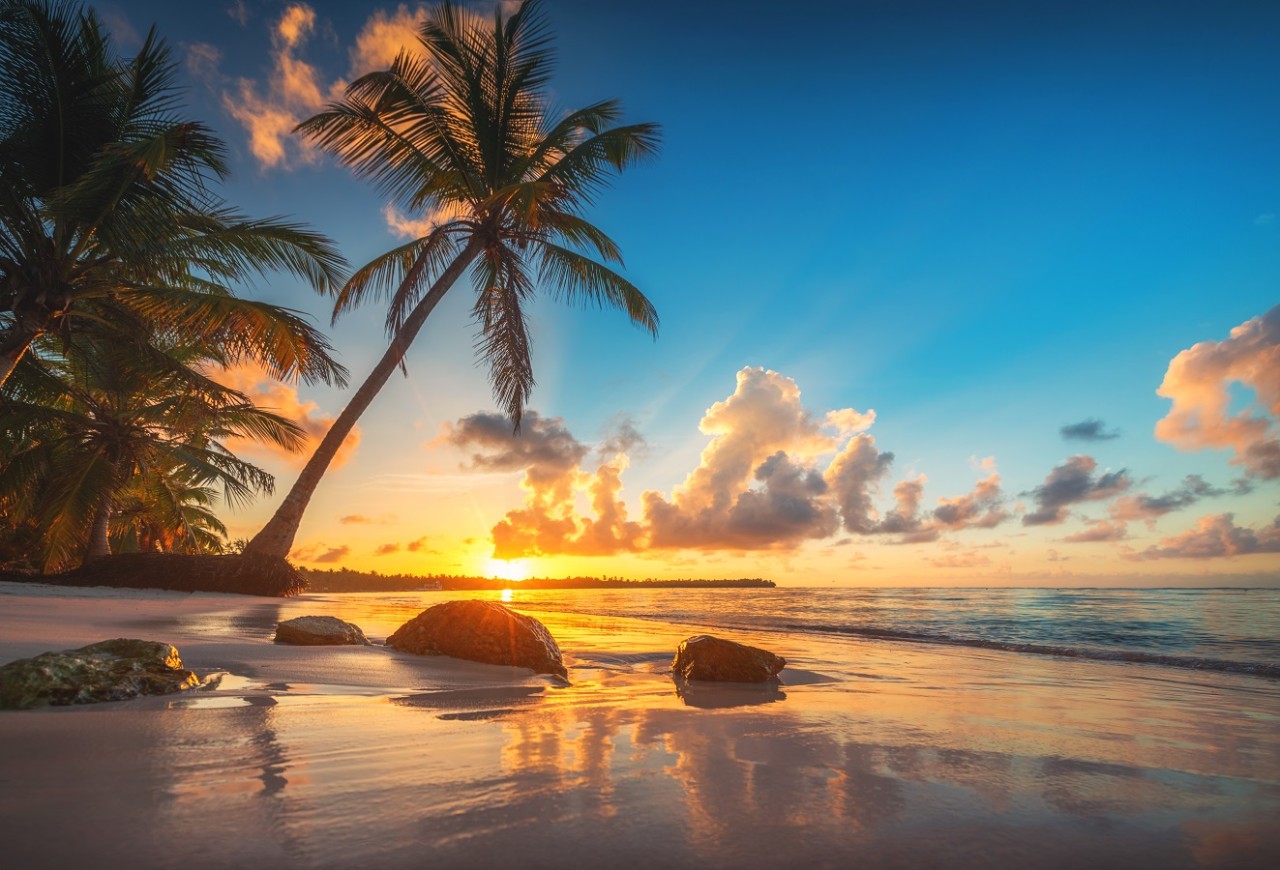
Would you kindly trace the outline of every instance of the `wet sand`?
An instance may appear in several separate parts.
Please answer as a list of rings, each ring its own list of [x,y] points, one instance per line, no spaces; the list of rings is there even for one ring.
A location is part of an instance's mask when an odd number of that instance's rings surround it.
[[[358,622],[376,643],[421,608],[424,597],[314,595],[284,602],[224,595],[63,589],[0,584],[0,662],[123,635],[172,642],[196,673],[226,672],[218,689],[94,706],[0,713],[0,836],[6,865],[25,867],[229,867],[259,862],[272,867],[564,866],[787,867],[1280,867],[1280,680],[845,638],[733,635],[788,657],[780,688],[704,686],[678,693],[668,671],[674,646],[700,626],[536,611],[564,648],[571,684],[524,671],[401,654],[382,647],[295,648],[270,643],[276,620],[314,612]]]

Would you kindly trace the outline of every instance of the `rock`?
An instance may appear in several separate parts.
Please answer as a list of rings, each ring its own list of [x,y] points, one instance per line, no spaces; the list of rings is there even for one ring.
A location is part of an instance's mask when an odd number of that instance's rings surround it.
[[[278,622],[274,639],[275,643],[282,643],[298,645],[369,645],[370,641],[366,637],[360,627],[332,616],[304,616]]]
[[[687,639],[680,644],[672,664],[675,677],[686,680],[695,680],[760,683],[775,678],[786,664],[784,659],[765,650],[706,635],[699,635]]]
[[[441,603],[424,611],[402,626],[386,640],[387,645],[401,651],[429,655],[442,655],[491,664],[530,668],[536,673],[547,673],[567,677],[560,649],[544,625],[537,620],[515,612],[499,603],[474,600],[460,600]]]
[[[195,674],[183,668],[178,652],[172,645],[160,642],[121,638],[104,641],[72,650],[44,653],[33,658],[14,661],[0,667],[0,709],[25,709],[50,705],[82,704],[130,699],[142,695],[166,694],[198,686],[199,681]]]

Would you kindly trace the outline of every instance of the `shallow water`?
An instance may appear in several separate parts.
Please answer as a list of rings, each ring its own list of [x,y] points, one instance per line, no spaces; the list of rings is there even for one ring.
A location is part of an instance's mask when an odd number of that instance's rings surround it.
[[[599,592],[521,599],[512,601],[546,622],[565,650],[570,686],[522,671],[398,654],[385,648],[284,648],[269,643],[271,619],[321,612],[352,619],[380,639],[442,594],[324,596],[269,603],[230,596],[144,600],[0,598],[0,651],[33,626],[67,643],[137,631],[178,644],[188,666],[233,671],[218,690],[97,707],[0,714],[0,829],[7,852],[25,867],[120,866],[222,867],[264,861],[281,867],[565,866],[1186,867],[1280,867],[1280,681],[1249,675],[876,639],[832,632],[749,628],[741,614],[765,613],[738,592],[716,592],[718,610],[694,608],[695,597],[670,597],[663,619],[642,596]],[[677,641],[709,627],[788,657],[780,687],[702,686],[679,692],[668,672]]]

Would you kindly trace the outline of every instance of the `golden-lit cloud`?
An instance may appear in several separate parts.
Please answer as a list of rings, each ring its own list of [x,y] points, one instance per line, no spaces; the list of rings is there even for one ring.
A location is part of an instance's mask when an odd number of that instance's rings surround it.
[[[301,451],[293,453],[267,443],[236,438],[227,440],[227,447],[235,452],[281,460],[294,467],[302,467],[334,421],[334,417],[324,414],[315,402],[301,400],[295,387],[274,379],[257,367],[250,365],[238,365],[210,374],[213,379],[246,395],[256,406],[291,420],[304,430],[306,441]],[[341,467],[353,456],[360,442],[360,430],[357,425],[346,438],[334,459],[331,468]]]
[[[386,69],[402,50],[418,51],[420,46],[418,31],[426,16],[426,8],[421,6],[411,9],[402,4],[392,12],[377,10],[367,19],[349,51],[350,61],[349,74],[352,80],[372,70]]]
[[[1168,413],[1155,427],[1156,438],[1183,450],[1224,449],[1232,451],[1231,463],[1243,467],[1247,475],[1265,479],[1280,478],[1280,305],[1232,329],[1229,338],[1219,342],[1204,341],[1178,353],[1170,363],[1157,393],[1174,402]],[[1250,406],[1232,413],[1234,383],[1253,391],[1255,401]]]
[[[1256,529],[1237,526],[1231,513],[1202,516],[1194,526],[1186,532],[1162,539],[1158,546],[1152,546],[1128,558],[1144,560],[1172,558],[1207,559],[1266,553],[1280,553],[1280,516],[1271,525]]]
[[[313,146],[291,132],[301,120],[319,110],[325,103],[325,90],[321,87],[318,69],[300,58],[298,54],[316,28],[316,12],[304,3],[289,4],[272,29],[271,71],[266,82],[261,85],[245,77],[237,80],[235,91],[223,93],[223,106],[249,132],[251,152],[262,166],[287,168],[298,163],[314,162],[320,156]]]
[[[466,467],[476,471],[523,471],[524,507],[508,512],[491,530],[495,557],[505,559],[544,555],[600,555],[643,550],[791,550],[806,541],[831,538],[843,527],[856,535],[896,535],[898,544],[934,541],[946,532],[992,527],[1007,517],[993,459],[979,465],[987,474],[968,495],[939,499],[932,509],[924,507],[924,474],[898,483],[893,489],[894,506],[881,517],[875,506],[881,482],[891,467],[894,454],[880,451],[866,429],[875,421],[874,413],[843,409],[818,416],[804,407],[795,381],[763,367],[740,370],[733,394],[708,408],[698,428],[711,438],[695,467],[669,496],[652,490],[642,493],[642,517],[631,520],[622,493],[622,476],[631,462],[627,451],[644,449],[643,438],[629,420],[618,421],[618,430],[603,438],[598,465],[584,467],[593,450],[575,438],[560,419],[528,415],[521,435],[514,436],[508,418],[481,412],[447,425],[435,445],[449,445],[469,455]],[[585,514],[578,509],[584,501],[591,506]]]
[[[316,543],[296,548],[290,552],[289,557],[292,561],[316,564],[330,564],[339,562],[350,554],[351,550],[349,546],[344,545],[336,547],[332,547],[322,543]]]

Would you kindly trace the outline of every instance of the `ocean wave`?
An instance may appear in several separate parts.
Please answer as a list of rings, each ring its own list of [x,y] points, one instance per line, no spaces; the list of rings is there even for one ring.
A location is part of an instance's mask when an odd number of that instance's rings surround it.
[[[1280,679],[1280,664],[1239,661],[1133,650],[1104,649],[1040,644],[954,636],[875,627],[787,623],[776,626],[780,630],[857,636],[876,639],[936,644],[1089,660],[1149,664],[1188,669],[1242,674]]]

